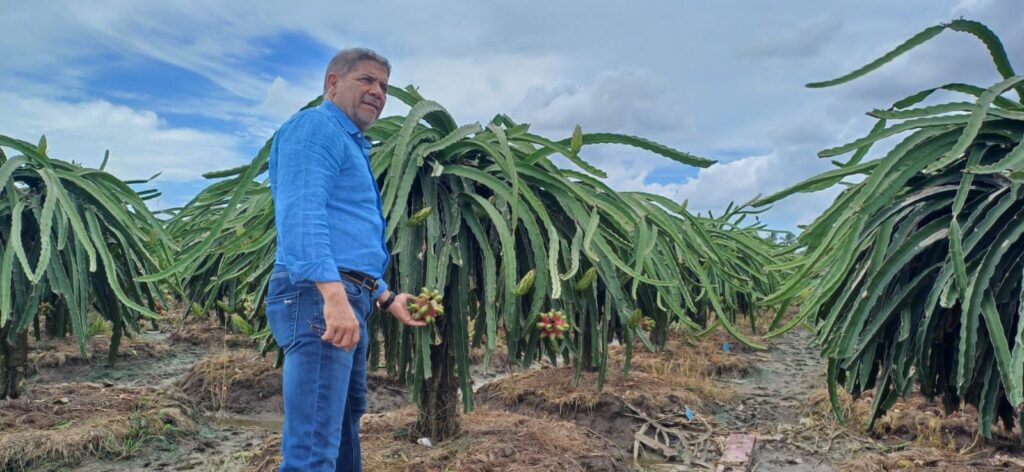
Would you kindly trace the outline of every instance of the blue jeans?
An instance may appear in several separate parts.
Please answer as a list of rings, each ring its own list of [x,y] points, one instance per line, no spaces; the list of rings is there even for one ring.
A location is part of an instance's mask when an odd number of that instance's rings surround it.
[[[343,278],[349,302],[361,325],[360,339],[357,348],[347,352],[321,340],[325,325],[323,311],[324,300],[314,282],[291,283],[285,269],[278,264],[271,275],[266,301],[266,313],[273,336],[285,354],[283,373],[283,390],[285,415],[282,436],[282,457],[281,472],[300,471],[361,471],[361,455],[359,439],[360,420],[367,407],[367,356],[368,336],[366,322],[371,312],[370,291]]]

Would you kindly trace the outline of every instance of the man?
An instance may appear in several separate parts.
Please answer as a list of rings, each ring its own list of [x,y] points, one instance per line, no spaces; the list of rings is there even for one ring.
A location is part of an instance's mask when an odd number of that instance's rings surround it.
[[[276,260],[267,293],[267,318],[276,341],[285,353],[283,381],[285,414],[280,471],[360,471],[359,422],[366,408],[367,322],[373,303],[406,325],[423,327],[424,323],[412,320],[407,305],[410,294],[394,294],[381,278],[389,260],[379,193],[369,162],[370,145],[363,133],[380,115],[385,103],[390,66],[387,60],[369,49],[346,49],[334,56],[325,73],[323,103],[318,107],[300,111],[283,124],[274,139],[268,161],[278,234]]]

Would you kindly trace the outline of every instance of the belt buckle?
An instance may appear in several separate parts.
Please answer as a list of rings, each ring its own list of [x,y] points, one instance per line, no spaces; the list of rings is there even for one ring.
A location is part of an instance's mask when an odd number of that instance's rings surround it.
[[[366,274],[354,271],[345,271],[347,272],[342,272],[342,274],[362,287],[374,292],[378,287],[378,281]]]

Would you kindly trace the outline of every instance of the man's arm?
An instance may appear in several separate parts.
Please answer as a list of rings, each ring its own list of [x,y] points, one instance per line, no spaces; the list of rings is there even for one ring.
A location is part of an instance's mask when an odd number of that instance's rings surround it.
[[[333,149],[318,136],[317,116],[308,116],[305,121],[296,123],[294,128],[278,136],[275,184],[275,217],[286,266],[292,283],[309,280],[315,282],[324,299],[325,332],[321,338],[335,346],[350,350],[357,345],[359,338],[359,323],[349,303],[332,255],[326,205],[333,182],[341,168],[337,157],[340,150]]]
[[[336,347],[340,347],[350,351],[358,344],[360,336],[360,325],[348,300],[344,285],[340,282],[317,282],[316,284],[324,299],[324,315],[326,326],[322,339]]]
[[[327,203],[333,182],[340,171],[340,163],[335,153],[340,151],[316,136],[317,129],[324,128],[314,116],[310,116],[279,133],[277,138],[276,174],[273,182],[274,192],[275,221],[284,258],[282,262],[287,268],[292,284],[303,281],[324,282],[340,282],[341,278],[333,258],[327,214]]]

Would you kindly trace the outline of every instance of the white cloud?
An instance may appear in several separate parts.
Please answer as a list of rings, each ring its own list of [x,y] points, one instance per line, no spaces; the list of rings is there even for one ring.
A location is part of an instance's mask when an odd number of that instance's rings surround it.
[[[601,72],[588,83],[561,82],[551,85],[543,84],[530,88],[517,108],[526,122],[532,123],[535,127],[564,135],[569,133],[577,123],[586,131],[599,132],[618,132],[650,136],[679,135],[685,131],[687,118],[681,103],[667,84],[643,70],[614,70]]]
[[[23,98],[10,93],[0,93],[0,109],[6,111],[0,117],[0,131],[12,137],[33,142],[43,133],[47,136],[49,155],[64,160],[81,162],[90,166],[99,166],[105,151],[109,149],[112,155],[106,169],[123,179],[147,178],[159,172],[163,172],[159,180],[163,182],[201,179],[201,173],[237,166],[249,160],[239,152],[240,140],[236,137],[215,132],[169,126],[153,111],[137,110],[100,100],[73,103],[35,98]]]
[[[257,99],[266,88],[269,78],[254,74],[245,67],[245,62],[259,55],[262,51],[250,42],[252,33],[260,34],[260,30],[231,21],[236,18],[227,4],[194,4],[192,8],[181,8],[168,4],[122,4],[120,8],[98,8],[90,4],[75,2],[67,5],[68,12],[80,26],[92,34],[108,48],[126,55],[137,55],[175,65],[202,75],[234,94],[252,100]],[[244,30],[251,34],[241,34]]]
[[[307,102],[317,95],[314,85],[308,83],[303,86],[297,86],[280,77],[276,77],[268,89],[263,99],[257,107],[260,112],[269,118],[280,122],[286,119]]]
[[[177,163],[179,179],[194,178],[204,164],[218,169],[220,155],[241,159],[235,149],[261,143],[283,120],[320,91],[321,65],[305,71],[262,63],[279,35],[297,32],[331,48],[366,45],[391,57],[394,67],[393,84],[416,83],[423,94],[447,107],[460,122],[485,121],[502,112],[552,138],[565,137],[577,122],[587,131],[614,131],[636,134],[711,158],[742,157],[702,171],[690,181],[644,186],[645,177],[666,164],[663,158],[620,147],[588,150],[585,157],[609,172],[609,183],[616,188],[655,191],[676,198],[691,198],[691,206],[720,210],[726,203],[777,190],[823,169],[814,152],[866,132],[871,123],[862,114],[921,89],[956,80],[984,84],[996,79],[983,47],[968,35],[950,32],[869,76],[836,89],[806,90],[803,83],[838,76],[873,59],[926,26],[961,16],[982,20],[1001,36],[1018,69],[1024,60],[1024,2],[1009,0],[948,0],[933,2],[885,2],[878,0],[827,6],[810,0],[762,3],[755,10],[743,3],[654,0],[641,9],[621,2],[544,2],[484,3],[470,7],[458,2],[385,2],[355,9],[327,0],[302,3],[186,0],[177,2],[7,2],[0,17],[0,49],[17,59],[0,62],[0,90],[17,90],[21,99],[3,96],[0,132],[32,138],[45,130],[54,150],[98,162],[104,148],[113,148],[113,167],[127,165],[135,177]],[[160,96],[144,97],[146,111],[117,107],[119,92],[93,81],[96,71],[112,60],[121,65],[155,60],[187,69],[219,85],[221,93],[170,100]],[[159,118],[167,113],[192,114],[237,124],[238,136],[168,126]],[[794,197],[777,205],[770,216],[788,224],[804,219],[826,195]],[[186,166],[160,156],[195,155]],[[405,112],[397,100],[391,100],[385,114]],[[64,123],[65,115],[104,117]],[[276,57],[292,51],[273,51]]]
[[[618,164],[606,165],[609,176],[606,182],[614,188],[626,191],[641,191],[665,196],[677,202],[687,201],[689,210],[705,214],[712,212],[718,216],[730,203],[742,204],[750,201],[759,195],[763,196],[784,189],[797,182],[829,168],[830,164],[826,161],[800,162],[815,158],[797,157],[786,157],[774,153],[765,155],[752,156],[700,169],[697,176],[678,183],[644,183],[648,176],[664,163],[661,158],[621,160]],[[795,195],[775,204],[762,218],[772,229],[795,230],[796,226],[809,223],[826,209],[841,189],[835,188],[821,192]]]
[[[750,39],[752,43],[739,47],[740,54],[746,57],[761,59],[768,58],[794,58],[806,60],[819,54],[825,45],[834,39],[840,32],[843,26],[842,18],[838,16],[825,16],[802,21],[798,24],[772,28],[754,32]]]
[[[461,122],[490,120],[498,112],[510,113],[533,88],[564,80],[565,69],[563,59],[554,55],[492,54],[484,56],[464,56],[460,57],[426,56],[411,58],[403,61],[397,66],[391,80],[392,84],[402,86],[411,83],[416,85],[422,95],[443,105]],[[511,113],[514,120],[525,121]]]

